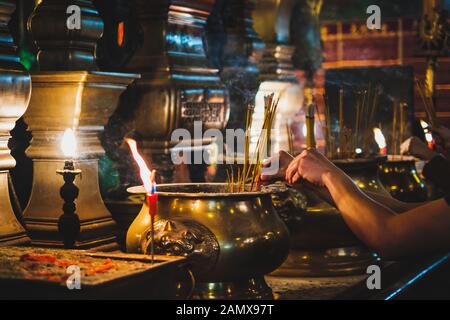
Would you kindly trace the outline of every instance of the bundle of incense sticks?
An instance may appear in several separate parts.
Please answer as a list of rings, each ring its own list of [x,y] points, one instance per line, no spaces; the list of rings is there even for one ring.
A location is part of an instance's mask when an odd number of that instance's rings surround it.
[[[271,133],[275,117],[279,102],[279,98],[275,99],[275,94],[271,94],[264,97],[264,118],[261,130],[257,142],[256,147],[251,156],[250,153],[250,135],[252,127],[252,122],[254,111],[254,107],[249,107],[247,113],[246,120],[244,148],[244,161],[242,170],[238,167],[236,177],[232,166],[227,172],[227,181],[229,193],[249,191],[254,191],[258,188],[262,167],[262,162],[266,154],[270,147],[270,143]]]
[[[416,79],[416,84],[418,89],[419,95],[420,95],[423,102],[428,121],[428,122],[432,127],[436,126],[437,119],[436,114],[435,106],[431,93],[429,92],[427,83],[425,81],[421,81],[418,79]]]
[[[344,91],[342,87],[339,90],[338,122],[339,126],[338,137],[338,145],[332,131],[331,114],[328,96],[324,94],[325,112],[325,121],[324,132],[327,154],[328,158],[338,158],[342,159],[355,157],[355,149],[360,146],[360,136],[362,132],[363,150],[367,153],[369,148],[369,144],[372,138],[372,130],[375,122],[378,109],[380,88],[369,84],[368,89],[356,93],[356,119],[353,128],[346,128],[344,116]]]

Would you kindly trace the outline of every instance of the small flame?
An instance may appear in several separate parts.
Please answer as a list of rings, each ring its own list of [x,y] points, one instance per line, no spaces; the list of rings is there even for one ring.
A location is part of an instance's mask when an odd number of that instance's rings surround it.
[[[379,128],[374,128],[373,130],[376,143],[377,143],[380,149],[384,149],[387,146],[385,138],[382,132]]]
[[[145,189],[148,194],[152,194],[155,190],[155,186],[156,170],[150,170],[147,165],[145,161],[139,153],[137,148],[137,144],[135,140],[131,139],[125,139],[132,153],[133,157],[138,165],[140,172],[140,176],[143,183]]]
[[[66,129],[63,136],[61,144],[61,149],[65,157],[72,158],[76,157],[77,149],[77,143],[74,131],[71,129]]]
[[[123,21],[119,23],[117,29],[117,42],[119,47],[122,47],[124,43],[125,33],[125,28],[124,23]]]
[[[428,123],[423,120],[420,120],[420,122],[422,129],[426,130],[427,132],[429,127]]]
[[[420,120],[420,123],[425,135],[425,138],[428,143],[432,143],[433,141],[433,136],[431,132],[430,131],[428,123],[423,120]]]

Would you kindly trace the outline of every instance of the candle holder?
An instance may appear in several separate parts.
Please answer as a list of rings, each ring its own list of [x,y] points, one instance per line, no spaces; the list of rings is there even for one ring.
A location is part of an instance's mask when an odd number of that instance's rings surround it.
[[[57,174],[62,176],[64,180],[64,184],[60,190],[60,197],[64,200],[63,209],[63,215],[61,215],[58,221],[58,228],[60,235],[63,240],[64,246],[66,248],[72,248],[74,247],[80,232],[80,220],[76,212],[76,206],[75,201],[79,194],[79,188],[74,183],[77,176],[81,175],[81,170],[75,169],[73,161],[66,161],[63,170],[57,170]]]
[[[33,186],[28,205],[24,212],[24,222],[34,244],[48,246],[65,246],[60,236],[58,223],[63,202],[59,194],[60,180],[55,172],[65,165],[65,158],[60,149],[59,143],[65,129],[71,128],[77,132],[78,153],[73,162],[76,167],[84,173],[84,179],[79,181],[79,195],[77,199],[77,212],[80,222],[80,233],[73,247],[84,248],[107,246],[115,246],[115,236],[116,226],[100,195],[98,176],[98,160],[104,153],[100,140],[105,124],[118,105],[120,95],[139,75],[97,71],[95,59],[96,44],[103,31],[103,23],[91,0],[43,0],[36,7],[29,20],[28,26],[39,49],[38,60],[41,71],[32,74],[33,90],[29,108],[24,117],[33,136],[31,144],[26,153],[33,161]],[[78,5],[81,9],[81,29],[77,32],[66,29],[67,9],[68,5]]]
[[[16,53],[16,48],[8,29],[8,24],[12,14],[15,10],[15,1],[8,0],[0,1],[0,32],[2,35],[0,41],[0,91],[2,94],[0,100],[0,244],[16,245],[30,242],[24,229],[17,219],[10,201],[9,178],[9,169],[13,168],[16,164],[14,158],[10,155],[10,151],[8,147],[8,142],[10,138],[10,131],[14,128],[16,120],[20,118],[27,108],[31,92],[31,80],[29,75],[20,64],[20,60]]]

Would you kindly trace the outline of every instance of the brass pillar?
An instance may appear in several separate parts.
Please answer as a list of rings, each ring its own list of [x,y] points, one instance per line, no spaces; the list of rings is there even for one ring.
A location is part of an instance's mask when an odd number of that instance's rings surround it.
[[[260,0],[253,13],[254,27],[256,31],[265,43],[265,49],[262,58],[258,64],[260,71],[260,79],[261,83],[258,91],[256,95],[256,103],[253,123],[255,128],[260,128],[264,117],[264,96],[275,92],[280,99],[271,139],[271,148],[270,153],[289,149],[290,122],[300,109],[301,98],[302,94],[300,85],[297,79],[292,62],[292,57],[295,48],[291,46],[290,27],[292,10],[296,2],[295,0]]]
[[[180,141],[173,141],[171,135],[175,129],[182,128],[190,131],[191,139],[183,140],[188,151],[195,147],[200,150],[210,144],[211,139],[194,138],[194,121],[201,121],[203,131],[210,129],[224,129],[229,116],[228,103],[228,94],[219,76],[218,70],[213,68],[207,57],[204,44],[205,26],[215,1],[209,0],[199,0],[195,1],[185,0],[178,1],[170,0],[137,0],[137,13],[142,35],[142,43],[124,69],[133,72],[142,72],[142,77],[128,93],[137,101],[131,125],[140,138],[142,152],[152,167],[158,171],[159,182],[172,182],[174,167],[171,157],[172,148]]]
[[[426,96],[435,101],[435,95],[436,69],[439,57],[444,57],[449,55],[449,46],[450,42],[449,38],[450,34],[450,25],[447,17],[448,13],[446,13],[442,7],[442,1],[438,0],[423,0],[423,14],[419,26],[419,35],[421,42],[421,49],[420,56],[426,57],[427,61],[427,65],[425,73],[425,78]]]
[[[216,0],[216,2],[208,22],[207,30],[208,48],[208,55],[210,60],[220,71],[220,77],[225,84],[230,94],[230,117],[227,127],[232,129],[245,128],[245,117],[248,105],[254,105],[257,91],[260,84],[258,62],[261,58],[264,50],[264,44],[257,33],[254,29],[252,12],[257,7],[257,0]]]
[[[0,42],[0,91],[2,95],[0,99],[0,245],[7,244],[15,245],[25,243],[29,241],[24,229],[17,220],[10,201],[8,177],[10,169],[16,165],[14,158],[10,155],[10,151],[8,147],[8,142],[10,138],[10,131],[14,128],[16,120],[22,116],[28,105],[31,92],[31,82],[29,74],[24,70],[16,53],[16,48],[8,29],[8,23],[15,8],[15,0],[5,0],[0,2],[0,31],[1,35]]]
[[[34,244],[50,246],[63,246],[63,239],[58,230],[58,219],[63,213],[63,201],[58,193],[64,181],[55,171],[64,167],[65,158],[61,150],[61,140],[65,130],[70,127],[75,131],[78,145],[78,153],[74,160],[75,167],[82,170],[82,176],[75,181],[80,190],[76,203],[80,224],[80,233],[74,247],[83,248],[114,245],[115,237],[115,225],[101,198],[98,183],[98,160],[104,153],[99,137],[109,117],[117,107],[120,95],[139,75],[102,72],[97,71],[95,58],[96,44],[103,31],[103,23],[91,0],[43,0],[36,7],[29,20],[29,28],[39,49],[38,60],[41,71],[32,74],[33,89],[29,108],[24,117],[33,136],[30,147],[26,151],[27,155],[33,159],[33,187],[28,205],[24,212],[24,221]],[[69,16],[66,12],[68,5],[78,5],[81,9],[81,30],[67,30],[66,20]]]
[[[314,121],[315,107],[316,103],[314,97],[315,86],[314,79],[315,73],[321,66],[323,60],[322,45],[321,45],[319,16],[323,0],[298,0],[293,10],[292,22],[291,27],[293,44],[296,48],[293,57],[294,66],[305,72],[304,101],[303,105],[305,116],[305,122],[307,129],[307,147],[315,147],[316,143],[314,135],[314,131],[315,125]]]

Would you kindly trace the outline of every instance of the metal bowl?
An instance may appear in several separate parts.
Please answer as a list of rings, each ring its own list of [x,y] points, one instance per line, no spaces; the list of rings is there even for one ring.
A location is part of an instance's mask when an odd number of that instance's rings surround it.
[[[233,193],[227,192],[227,184],[219,183],[204,183],[200,184],[170,184],[158,186],[158,216],[155,225],[155,253],[185,256],[191,261],[194,274],[198,282],[197,296],[204,298],[271,298],[273,293],[265,283],[263,276],[274,270],[283,263],[289,251],[289,234],[285,225],[276,213],[269,191]],[[127,252],[148,253],[150,234],[150,221],[147,205],[144,204],[141,211],[132,224],[127,234]],[[128,189],[133,193],[142,193],[145,191],[140,187]]]

